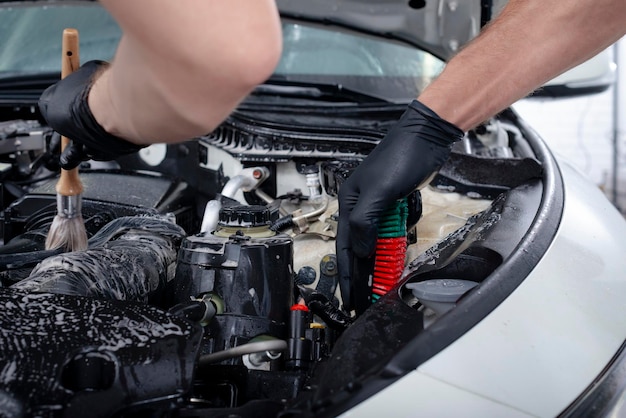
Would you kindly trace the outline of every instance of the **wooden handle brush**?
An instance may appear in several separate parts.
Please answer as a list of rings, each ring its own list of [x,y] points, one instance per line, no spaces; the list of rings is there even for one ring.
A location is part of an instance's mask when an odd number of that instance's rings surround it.
[[[79,251],[87,249],[87,235],[81,211],[83,186],[78,174],[78,167],[70,170],[61,169],[60,177],[56,186],[57,198],[57,213],[50,227],[45,244],[45,249],[55,249],[63,247],[67,251]],[[80,63],[79,50],[79,37],[77,29],[68,28],[63,31],[62,44],[62,55],[61,78],[64,78],[79,68]],[[61,152],[67,147],[70,140],[62,135]]]

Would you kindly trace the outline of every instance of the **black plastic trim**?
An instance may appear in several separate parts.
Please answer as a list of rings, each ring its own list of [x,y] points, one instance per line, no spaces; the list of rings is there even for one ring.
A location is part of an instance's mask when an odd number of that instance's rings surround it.
[[[621,397],[626,391],[626,342],[624,342],[615,356],[595,381],[587,388],[583,394],[566,409],[563,413],[559,415],[559,418],[588,418],[613,416],[611,409],[616,406]]]
[[[609,83],[605,84],[585,87],[569,87],[565,85],[559,85],[545,86],[537,90],[530,96],[527,98],[556,98],[554,99],[563,98],[570,98],[579,97],[602,93],[608,90],[613,85]]]
[[[481,28],[485,26],[492,18],[492,10],[493,6],[492,4],[492,0],[482,0],[481,3]]]

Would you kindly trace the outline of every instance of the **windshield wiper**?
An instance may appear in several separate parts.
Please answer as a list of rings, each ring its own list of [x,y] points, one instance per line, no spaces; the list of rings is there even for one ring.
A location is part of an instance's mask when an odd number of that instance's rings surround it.
[[[347,101],[359,103],[389,103],[389,101],[377,96],[350,88],[340,84],[289,80],[280,78],[274,76],[262,84],[256,87],[253,92],[254,95],[275,95],[299,98],[327,100],[332,101]]]
[[[60,80],[60,72],[27,73],[18,73],[12,72],[0,73],[0,103],[21,104],[27,104],[36,103],[43,91],[49,86]]]
[[[29,73],[11,71],[9,72],[0,72],[0,88],[8,88],[27,87],[35,85],[52,84],[60,79],[60,71],[52,71]]]

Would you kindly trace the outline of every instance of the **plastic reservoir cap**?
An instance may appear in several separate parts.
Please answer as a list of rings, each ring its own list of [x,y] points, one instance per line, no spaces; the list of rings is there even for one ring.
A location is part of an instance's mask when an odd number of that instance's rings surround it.
[[[222,226],[247,227],[254,227],[270,225],[272,222],[271,213],[268,207],[259,205],[235,205],[221,208],[219,214],[219,225]]]
[[[479,284],[473,281],[458,279],[433,279],[420,282],[406,284],[406,288],[411,289],[413,294],[421,303],[430,308],[438,314],[442,314],[453,308],[456,302],[468,291]]]

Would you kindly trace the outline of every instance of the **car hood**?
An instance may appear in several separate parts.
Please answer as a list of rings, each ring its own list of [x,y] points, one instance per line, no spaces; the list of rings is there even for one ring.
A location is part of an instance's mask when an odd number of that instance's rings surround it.
[[[370,33],[398,39],[424,49],[445,60],[449,59],[458,51],[460,47],[477,35],[481,27],[498,14],[507,0],[313,0],[277,0],[277,4],[283,16],[342,25]]]

